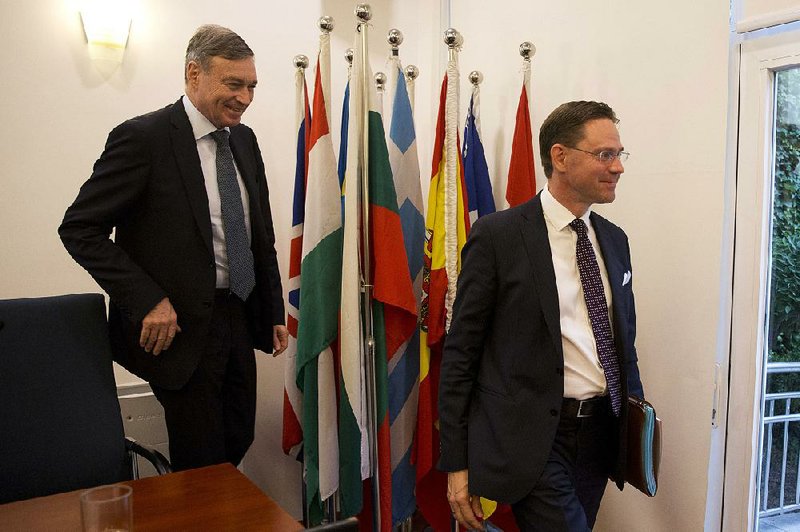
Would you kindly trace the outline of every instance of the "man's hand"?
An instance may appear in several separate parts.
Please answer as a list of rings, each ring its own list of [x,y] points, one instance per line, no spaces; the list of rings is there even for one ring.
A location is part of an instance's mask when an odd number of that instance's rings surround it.
[[[469,493],[468,482],[468,469],[448,473],[448,479],[447,498],[453,515],[461,525],[469,529],[484,530],[484,526],[481,520],[483,517],[479,496],[473,496]]]
[[[285,351],[288,345],[288,328],[284,325],[273,325],[273,357],[280,355],[284,351]]]
[[[140,345],[147,353],[152,352],[153,355],[158,355],[163,351],[169,348],[175,336],[181,329],[177,323],[177,315],[168,298],[164,298],[142,319],[142,329],[140,337]]]

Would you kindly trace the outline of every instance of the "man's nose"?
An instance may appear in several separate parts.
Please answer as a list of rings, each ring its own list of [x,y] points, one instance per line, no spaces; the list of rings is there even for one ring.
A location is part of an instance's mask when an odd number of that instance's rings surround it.
[[[254,96],[254,92],[252,89],[245,87],[238,91],[236,97],[239,102],[245,105],[249,105],[252,101]]]
[[[624,166],[622,162],[619,158],[620,157],[615,157],[612,162],[610,169],[613,173],[618,174],[622,174],[624,171]]]

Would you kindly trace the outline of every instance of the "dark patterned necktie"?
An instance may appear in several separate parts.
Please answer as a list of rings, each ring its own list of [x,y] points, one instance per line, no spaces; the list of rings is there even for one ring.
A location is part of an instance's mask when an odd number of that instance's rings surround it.
[[[217,144],[216,159],[217,176],[229,269],[229,290],[243,301],[249,296],[255,285],[254,262],[245,224],[244,211],[232,153],[229,144],[229,132],[223,129],[212,132],[211,135]]]
[[[616,351],[612,334],[603,284],[594,250],[588,238],[587,227],[582,219],[575,219],[570,224],[571,228],[577,233],[576,256],[582,286],[593,333],[595,338],[597,351],[605,376],[614,414],[619,415],[622,402],[620,379],[620,370],[618,365]]]

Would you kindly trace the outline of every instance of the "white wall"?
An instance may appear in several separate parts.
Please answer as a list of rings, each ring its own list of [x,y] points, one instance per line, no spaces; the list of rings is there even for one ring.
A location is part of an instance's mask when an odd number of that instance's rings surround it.
[[[509,1],[500,8],[475,0],[452,2],[451,23],[466,37],[461,59],[463,101],[469,100],[468,71],[482,69],[483,130],[496,197],[502,199],[520,81],[518,45],[528,39],[537,46],[532,79],[532,120],[535,131],[553,107],[570,99],[603,99],[612,105],[620,116],[623,143],[632,154],[615,203],[601,211],[626,229],[631,240],[639,320],[639,346],[645,390],[666,423],[662,484],[657,499],[649,500],[631,490],[607,493],[597,530],[699,530],[703,525],[709,453],[712,375],[718,314],[727,93],[728,3],[679,0],[664,5],[647,2]],[[338,21],[332,40],[333,128],[337,132],[345,77],[343,50],[353,44],[353,2],[326,0],[289,4],[246,2],[220,9],[217,1],[139,0],[123,65],[110,73],[88,59],[75,0],[0,0],[1,115],[7,120],[0,132],[3,175],[0,187],[0,298],[100,290],[87,274],[72,262],[57,239],[56,227],[102,149],[108,131],[120,121],[170,103],[182,94],[183,50],[195,27],[209,21],[233,27],[255,50],[260,81],[255,102],[244,119],[258,134],[266,162],[282,272],[286,272],[294,158],[292,57],[299,52],[315,57],[318,16],[329,13]],[[400,56],[405,64],[415,63],[422,72],[416,91],[417,124],[424,195],[429,177],[433,118],[446,55],[440,36],[448,17],[441,17],[439,3],[422,0],[407,2],[373,1],[372,69],[384,70],[385,31],[396,26],[406,33]],[[260,356],[257,439],[245,462],[245,469],[258,485],[298,516],[300,467],[280,453],[283,360]],[[132,380],[120,371],[119,382]]]

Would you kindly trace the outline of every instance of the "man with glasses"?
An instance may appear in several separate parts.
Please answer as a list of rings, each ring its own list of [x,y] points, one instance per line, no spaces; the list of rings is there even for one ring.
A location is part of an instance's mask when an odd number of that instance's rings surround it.
[[[452,322],[444,348],[439,395],[441,454],[439,468],[448,472],[448,499],[455,518],[467,528],[482,529],[480,497],[511,504],[521,531],[586,531],[593,527],[608,478],[621,479],[625,466],[625,434],[628,395],[643,397],[635,346],[635,315],[629,246],[625,232],[590,209],[594,203],[612,203],[627,155],[621,143],[614,111],[605,103],[578,101],[560,105],[544,122],[540,131],[540,153],[548,183],[537,196],[525,204],[477,220],[462,254],[462,265]]]

